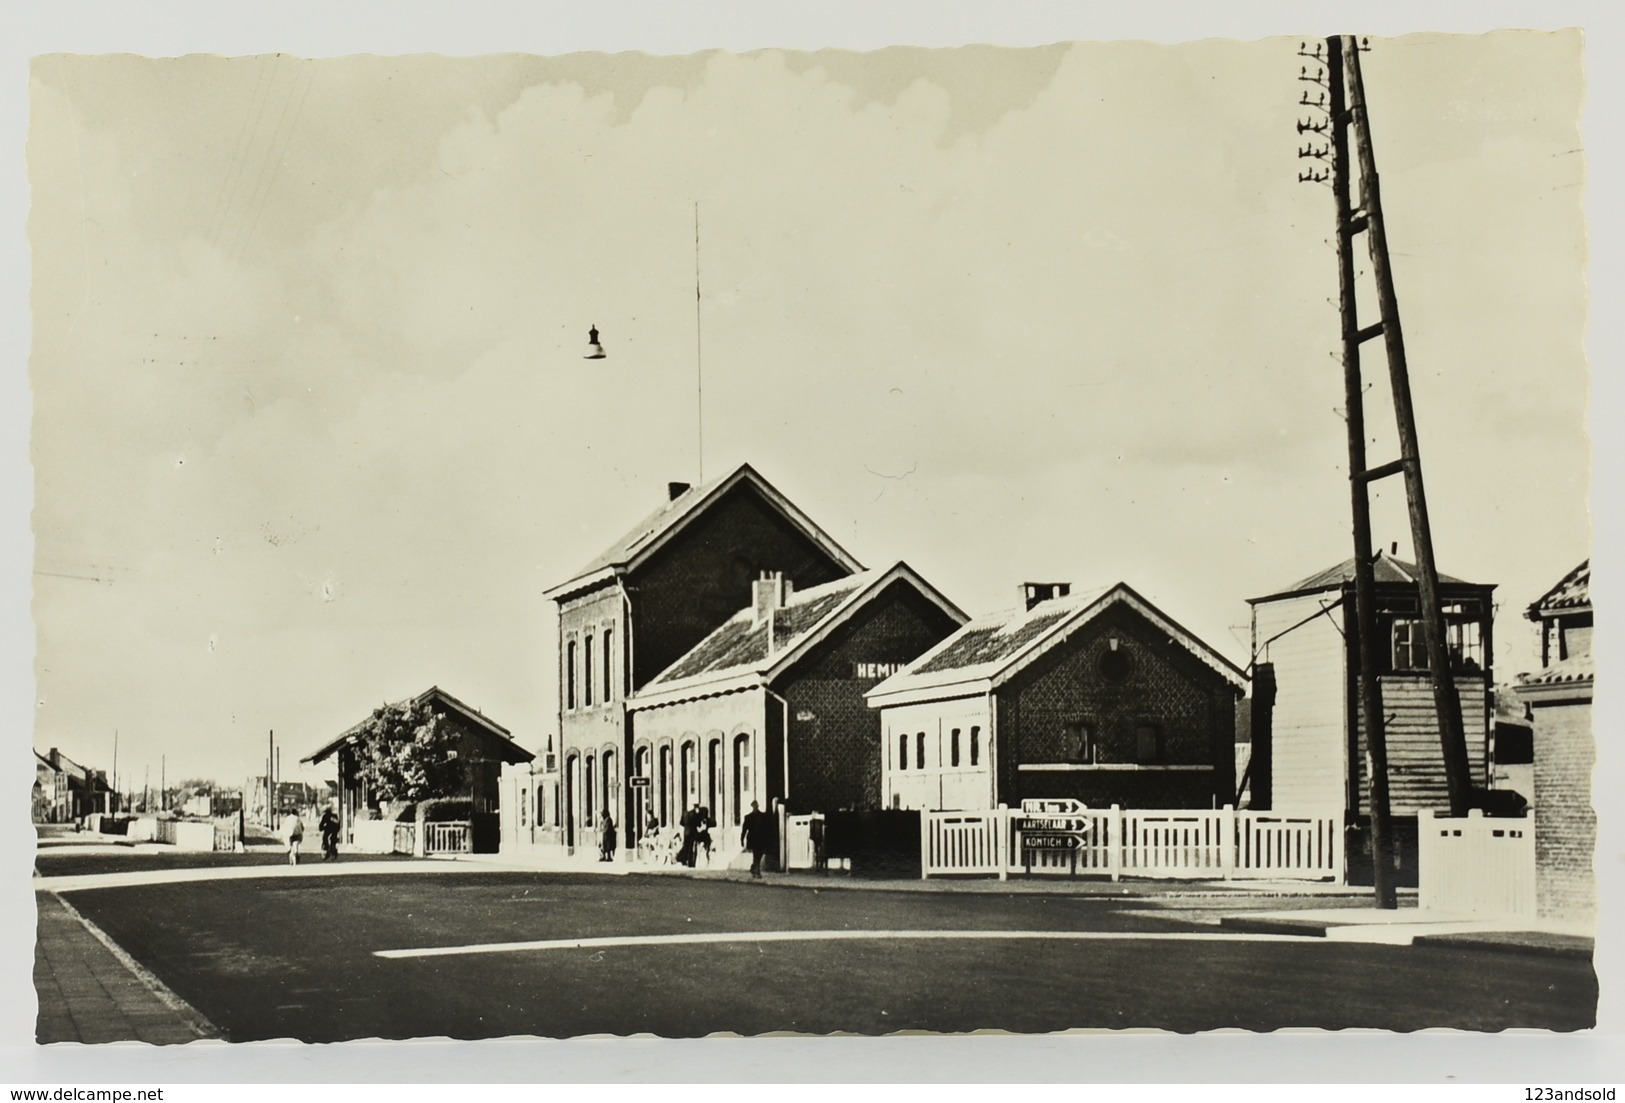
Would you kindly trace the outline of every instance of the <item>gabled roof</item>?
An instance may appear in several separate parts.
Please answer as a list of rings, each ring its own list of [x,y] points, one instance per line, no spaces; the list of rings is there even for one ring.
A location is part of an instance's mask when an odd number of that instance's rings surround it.
[[[1528,618],[1537,621],[1547,616],[1590,611],[1591,603],[1589,595],[1590,569],[1589,557],[1571,570],[1554,586],[1529,606],[1526,613]]]
[[[1592,655],[1586,654],[1556,661],[1539,670],[1518,675],[1518,688],[1521,694],[1542,687],[1566,685],[1576,685],[1594,682],[1595,664]]]
[[[756,490],[768,504],[804,535],[849,572],[861,571],[863,566],[748,464],[743,464],[725,476],[701,487],[691,487],[647,516],[601,554],[572,575],[570,579],[547,590],[544,596],[555,600],[636,569],[671,538],[737,486],[747,484]]]
[[[502,761],[513,763],[532,761],[535,756],[514,742],[508,730],[438,687],[433,686],[424,692],[399,704],[421,705],[433,700],[449,712],[459,715],[493,740],[501,753]],[[328,757],[353,737],[369,721],[363,720],[300,761],[304,763],[318,763]]]
[[[968,617],[905,563],[900,562],[886,571],[870,570],[790,594],[784,606],[774,611],[770,647],[767,620],[758,621],[754,606],[739,611],[637,693],[628,703],[633,710],[770,683],[896,582],[904,582],[940,608],[952,620],[962,625]]]
[[[1284,590],[1261,597],[1246,599],[1251,604],[1310,593],[1341,589],[1355,581],[1355,559],[1351,557],[1339,564],[1303,579]],[[1373,562],[1374,581],[1379,585],[1397,585],[1416,586],[1420,568],[1379,550]],[[1437,577],[1441,586],[1493,588],[1495,586],[1472,583],[1441,573]]]
[[[1122,582],[1092,599],[1082,595],[1054,599],[977,618],[902,670],[871,689],[866,697],[872,707],[931,698],[939,695],[981,693],[997,688],[1049,650],[1111,608],[1121,605],[1131,608],[1239,689],[1246,684],[1242,671]]]

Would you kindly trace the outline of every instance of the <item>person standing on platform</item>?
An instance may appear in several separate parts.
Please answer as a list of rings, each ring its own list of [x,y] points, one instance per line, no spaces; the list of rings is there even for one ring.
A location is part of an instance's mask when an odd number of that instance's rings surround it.
[[[751,801],[751,810],[742,820],[741,845],[752,853],[751,876],[756,879],[760,879],[762,862],[764,856],[774,844],[775,825],[772,816],[760,810],[758,802]]]

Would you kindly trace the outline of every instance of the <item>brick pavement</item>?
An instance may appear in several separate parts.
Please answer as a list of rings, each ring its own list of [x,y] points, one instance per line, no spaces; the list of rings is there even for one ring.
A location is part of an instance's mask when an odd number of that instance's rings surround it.
[[[38,924],[33,975],[39,1006],[35,1039],[41,1044],[64,1042],[100,1043],[135,1040],[158,1045],[187,1043],[203,1038],[220,1037],[218,1030],[121,951],[114,950],[64,899],[49,891],[36,893]]]

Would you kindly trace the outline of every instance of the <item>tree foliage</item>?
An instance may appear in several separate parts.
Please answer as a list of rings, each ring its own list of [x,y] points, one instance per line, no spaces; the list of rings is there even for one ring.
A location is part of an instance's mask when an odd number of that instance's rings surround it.
[[[358,778],[366,780],[369,789],[381,799],[415,801],[458,795],[464,792],[464,765],[455,754],[460,737],[444,715],[427,702],[412,701],[379,707],[350,738]]]

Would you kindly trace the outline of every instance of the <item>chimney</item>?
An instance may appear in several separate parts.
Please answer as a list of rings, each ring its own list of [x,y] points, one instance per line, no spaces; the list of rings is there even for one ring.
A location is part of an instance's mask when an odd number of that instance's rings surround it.
[[[685,493],[692,488],[690,483],[677,481],[672,481],[668,483],[668,501],[675,501]]]
[[[1070,593],[1070,583],[1047,583],[1025,582],[1018,588],[1024,608],[1028,610],[1045,601],[1067,597]]]
[[[773,653],[775,641],[775,612],[784,607],[794,585],[779,572],[765,572],[753,584],[754,623],[758,625],[765,623],[767,627],[768,653]]]

